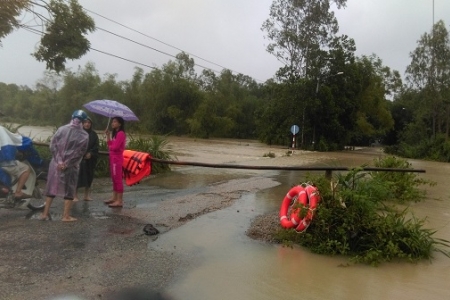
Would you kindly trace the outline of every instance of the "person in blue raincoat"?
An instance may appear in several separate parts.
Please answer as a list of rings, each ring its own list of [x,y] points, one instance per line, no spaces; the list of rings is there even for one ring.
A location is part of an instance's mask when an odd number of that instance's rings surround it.
[[[16,188],[14,192],[14,196],[16,200],[29,198],[35,186],[35,177],[29,175],[33,172],[28,164],[27,164],[16,157],[20,156],[34,166],[38,166],[42,165],[42,160],[37,152],[33,147],[32,140],[29,138],[16,133],[12,133],[4,127],[0,125],[0,183],[2,186],[1,194],[5,194],[10,188],[13,181],[17,181]]]
[[[87,132],[83,129],[82,122],[87,119],[87,114],[81,110],[76,110],[72,115],[72,119],[69,124],[59,127],[52,139],[50,145],[50,150],[52,154],[52,159],[50,163],[47,178],[47,183],[45,193],[46,197],[46,204],[43,212],[41,216],[41,220],[48,220],[50,207],[54,198],[58,196],[64,198],[64,207],[62,221],[68,222],[77,220],[71,216],[71,209],[76,190],[79,171],[79,166],[82,159],[87,150],[89,136]]]

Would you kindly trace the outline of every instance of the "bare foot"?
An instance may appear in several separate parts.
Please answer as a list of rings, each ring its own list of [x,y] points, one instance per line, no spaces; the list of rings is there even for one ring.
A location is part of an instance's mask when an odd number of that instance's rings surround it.
[[[114,208],[118,208],[123,207],[123,203],[118,201],[114,201],[116,202],[113,202],[107,206]]]
[[[73,200],[73,202],[78,202],[79,200],[79,199],[75,197]]]
[[[62,220],[64,222],[70,222],[77,221],[77,219],[73,217],[69,216],[70,217],[63,217]]]
[[[87,197],[83,199],[85,200],[83,201],[93,201],[93,199],[89,197]]]
[[[17,200],[21,200],[31,198],[31,196],[24,193],[16,193],[15,192],[14,197]]]
[[[41,214],[41,217],[40,215],[39,220],[44,221],[50,220],[49,216],[47,215]]]

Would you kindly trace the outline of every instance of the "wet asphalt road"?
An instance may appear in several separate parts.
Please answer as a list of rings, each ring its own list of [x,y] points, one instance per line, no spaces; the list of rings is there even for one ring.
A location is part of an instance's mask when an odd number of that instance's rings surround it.
[[[121,215],[121,209],[110,209],[98,199],[106,199],[109,195],[109,185],[105,183],[105,187],[99,187],[93,196],[97,201],[88,202],[80,201],[74,204],[73,215],[78,218],[78,222],[64,223],[60,221],[63,201],[56,198],[51,209],[52,221],[39,221],[39,213],[33,214],[26,210],[0,209],[0,294],[0,299],[49,299],[58,295],[76,295],[88,299],[113,299],[112,294],[123,288],[138,287],[159,291],[172,277],[180,262],[171,253],[163,253],[148,249],[147,244],[153,237],[144,234],[143,227],[148,223],[143,220]],[[127,202],[125,209],[136,206],[144,197],[150,208],[162,193],[169,195],[170,191],[160,191],[155,194],[150,186],[143,185],[125,193],[133,194],[133,200]],[[159,228],[163,231],[168,229],[161,223]]]
[[[94,201],[81,201],[74,203],[73,214],[79,221],[68,223],[60,221],[64,201],[55,197],[51,210],[51,221],[39,221],[39,213],[31,214],[28,210],[0,209],[0,299],[48,299],[60,295],[76,295],[86,299],[114,299],[112,295],[124,288],[142,288],[146,290],[161,291],[172,280],[176,277],[178,271],[184,268],[187,262],[179,259],[174,253],[157,251],[149,248],[148,244],[158,236],[145,235],[143,229],[146,224],[153,224],[161,233],[181,225],[197,216],[231,205],[251,185],[266,185],[264,179],[247,176],[225,175],[216,176],[205,174],[206,180],[198,180],[189,172],[185,174],[170,175],[166,178],[152,179],[166,183],[157,185],[144,183],[131,187],[126,187],[124,195],[125,205],[123,209],[111,209],[101,202],[110,196],[110,180],[96,180],[93,195]],[[169,180],[175,180],[179,185],[172,185]],[[224,179],[240,178],[230,182]]]

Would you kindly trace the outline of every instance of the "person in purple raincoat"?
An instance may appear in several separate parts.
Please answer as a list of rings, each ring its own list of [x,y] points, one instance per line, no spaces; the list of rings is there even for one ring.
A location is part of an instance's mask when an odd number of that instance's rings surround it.
[[[52,154],[52,159],[50,163],[47,178],[47,183],[45,193],[47,197],[45,207],[41,217],[42,220],[49,220],[49,210],[53,200],[56,196],[61,197],[65,200],[62,221],[68,222],[77,220],[71,216],[71,209],[77,185],[79,166],[82,159],[87,150],[89,135],[83,128],[82,123],[87,118],[87,114],[81,110],[76,110],[72,115],[72,119],[69,124],[59,127],[52,139],[50,145],[50,150]]]
[[[126,141],[126,137],[123,118],[119,117],[113,117],[111,123],[112,133],[111,135],[107,128],[105,132],[107,139],[107,143],[109,150],[110,173],[113,185],[113,191],[112,198],[103,202],[111,207],[123,207],[123,194],[124,190],[123,181],[123,173],[122,169],[123,161],[123,153],[125,149]]]

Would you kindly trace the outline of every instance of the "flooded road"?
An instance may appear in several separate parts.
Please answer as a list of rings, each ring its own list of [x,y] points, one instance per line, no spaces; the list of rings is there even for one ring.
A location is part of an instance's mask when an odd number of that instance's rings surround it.
[[[279,183],[277,186],[251,194],[247,194],[230,207],[201,216],[176,229],[169,231],[153,242],[148,247],[171,252],[184,258],[187,266],[178,275],[168,290],[175,299],[209,300],[218,299],[327,299],[428,299],[447,299],[450,295],[450,259],[439,253],[435,254],[434,260],[421,262],[416,264],[404,263],[386,263],[378,267],[359,265],[347,265],[347,258],[316,255],[303,248],[287,248],[277,245],[270,245],[248,238],[245,233],[249,226],[252,218],[269,211],[278,210],[282,199],[292,185],[300,183],[305,175],[300,172],[289,171],[273,172],[264,171],[264,175]],[[414,168],[426,169],[427,173],[419,176],[438,182],[437,186],[429,190],[431,200],[413,205],[414,213],[419,217],[428,217],[427,227],[437,229],[437,237],[450,239],[450,217],[449,190],[446,180],[450,175],[450,168],[448,164],[418,161],[411,161]],[[370,150],[329,154],[337,159],[322,162],[318,165],[341,166],[357,166],[368,163],[384,154]],[[197,182],[214,178],[213,172],[223,180],[235,173],[209,169],[201,180],[204,170],[192,168],[181,175],[171,174],[171,182],[183,185],[186,178],[193,179]]]
[[[24,282],[18,290],[28,289],[48,295],[48,286],[76,294],[81,291],[90,299],[99,299],[96,295],[115,286],[147,283],[160,276],[165,269],[176,270],[168,285],[160,278],[153,286],[163,286],[174,300],[258,299],[406,299],[449,299],[450,259],[437,252],[433,261],[424,261],[416,264],[404,263],[386,263],[378,267],[348,264],[347,258],[316,255],[303,248],[287,248],[250,239],[246,234],[252,219],[264,213],[278,210],[284,196],[291,186],[303,182],[305,171],[272,171],[220,169],[184,166],[175,166],[173,172],[152,177],[133,187],[126,187],[124,208],[120,210],[106,208],[101,201],[110,195],[111,183],[96,186],[93,197],[97,200],[89,203],[81,202],[75,204],[74,213],[81,221],[66,227],[59,222],[16,221],[14,227],[3,230],[13,242],[26,234],[12,230],[20,225],[32,224],[30,232],[40,240],[44,238],[49,240],[36,248],[34,240],[30,248],[40,256],[36,261],[51,265],[74,245],[81,245],[65,256],[71,259],[79,259],[74,262],[59,262],[58,267],[67,268],[53,276],[38,274],[29,281],[30,276],[23,276]],[[304,165],[353,167],[371,163],[374,159],[383,156],[383,152],[375,148],[335,153],[305,153],[298,151],[292,156],[285,156],[286,149],[269,147],[255,142],[176,139],[170,142],[180,161],[288,166]],[[450,241],[450,189],[447,181],[450,176],[450,164],[411,160],[413,167],[427,171],[419,176],[438,182],[436,187],[430,188],[428,201],[411,205],[416,217],[427,218],[426,227],[438,230],[436,236]],[[158,226],[158,221],[174,226],[172,230],[164,229],[155,241],[142,234],[142,224],[150,222]],[[54,220],[60,220],[61,203],[55,200]],[[170,257],[177,265],[176,269],[161,263],[163,257]],[[180,225],[179,218],[184,218],[192,212],[201,212]],[[3,274],[12,273],[5,261],[0,267]],[[133,224],[114,224],[128,218],[135,220]],[[275,160],[263,156],[269,152],[275,153]],[[36,283],[44,277],[46,282],[40,288]],[[50,244],[55,256],[45,259],[50,251]],[[144,250],[138,251],[138,241],[142,241]],[[27,135],[30,128],[21,128],[20,132]],[[115,242],[106,247],[103,245],[113,238]],[[12,219],[19,211],[7,216]],[[215,205],[223,200],[227,205]],[[64,240],[60,232],[66,232]],[[203,207],[213,207],[205,211]],[[64,243],[52,240],[61,239]]]

